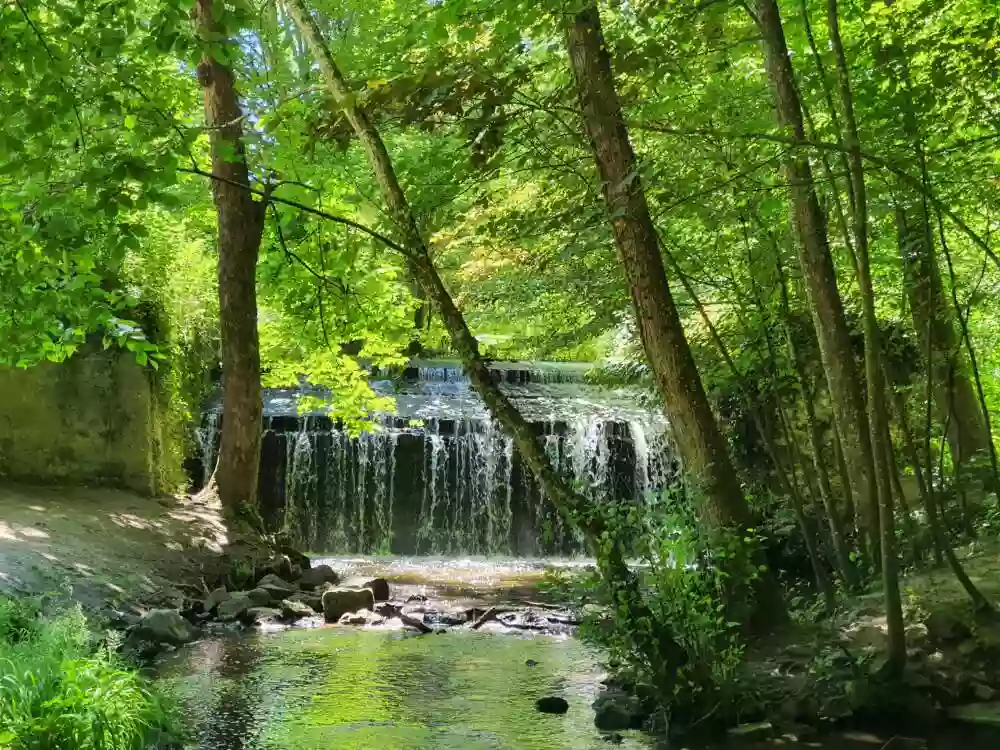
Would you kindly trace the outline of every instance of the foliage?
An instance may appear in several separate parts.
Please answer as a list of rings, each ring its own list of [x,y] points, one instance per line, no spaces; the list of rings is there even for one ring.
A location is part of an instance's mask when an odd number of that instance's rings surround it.
[[[85,750],[138,750],[167,737],[171,729],[171,721],[166,708],[148,688],[138,674],[120,664],[114,653],[114,643],[96,644],[78,607],[53,616],[43,616],[35,602],[0,598],[0,747],[16,750],[53,750],[70,747]]]
[[[597,567],[579,576],[548,572],[545,586],[554,593],[570,598],[587,614],[580,629],[581,637],[603,649],[616,672],[625,676],[639,692],[680,721],[691,722],[724,705],[723,713],[738,700],[736,677],[745,646],[739,623],[730,619],[734,599],[745,595],[748,585],[759,573],[750,562],[759,543],[750,529],[749,536],[715,535],[710,539],[700,532],[689,503],[669,492],[644,504],[621,504],[601,507],[609,541],[599,547]],[[597,573],[617,543],[635,562],[645,615],[637,618],[636,609],[614,604],[613,582]],[[680,651],[663,639],[669,632]],[[646,644],[661,644],[650,651]]]

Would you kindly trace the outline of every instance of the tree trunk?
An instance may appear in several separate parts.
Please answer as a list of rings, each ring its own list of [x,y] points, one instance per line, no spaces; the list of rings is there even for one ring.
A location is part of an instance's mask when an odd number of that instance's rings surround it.
[[[211,54],[210,47],[224,42],[226,31],[216,19],[220,15],[221,5],[214,0],[196,0],[195,23],[205,49],[197,70],[199,81],[203,87],[205,119],[210,132],[212,172],[223,179],[212,182],[212,191],[218,219],[218,281],[222,341],[223,405],[221,441],[216,474],[219,496],[228,521],[243,530],[260,531],[256,510],[258,474],[262,433],[262,409],[255,276],[264,222],[264,203],[255,201],[250,193],[241,186],[249,186],[249,176],[242,139],[242,113],[231,70]]]
[[[802,149],[793,149],[784,157],[783,167],[790,189],[793,219],[799,239],[798,248],[800,263],[808,294],[837,427],[855,492],[862,501],[869,549],[877,559],[879,546],[879,506],[873,454],[858,372],[853,356],[848,328],[827,238],[826,221],[816,195],[808,157]],[[779,10],[775,0],[756,0],[756,17],[762,36],[766,71],[773,91],[778,121],[797,141],[806,139],[801,106],[797,92]]]
[[[573,17],[567,27],[567,45],[585,125],[602,183],[602,190],[610,214],[615,242],[626,274],[640,336],[687,472],[696,484],[701,501],[700,512],[709,529],[746,528],[754,522],[705,393],[692,356],[667,281],[657,235],[648,208],[635,157],[623,118],[596,5],[590,5]],[[782,618],[785,612],[774,577],[765,574],[757,582],[756,616]]]
[[[661,689],[666,690],[673,677],[672,667],[687,658],[673,636],[672,624],[653,617],[645,602],[636,576],[626,562],[620,541],[597,514],[592,513],[586,501],[552,465],[528,423],[494,381],[462,314],[455,305],[434,265],[380,135],[350,91],[315,21],[301,0],[284,0],[289,12],[319,63],[328,91],[347,118],[364,147],[383,196],[402,235],[411,272],[427,296],[436,306],[468,373],[472,385],[492,415],[511,436],[520,455],[552,503],[596,545],[601,544],[603,554],[598,556],[601,576],[610,592],[615,609],[631,619],[641,618],[650,623],[650,630],[642,633],[638,647],[651,663],[664,665],[669,674],[662,675]]]
[[[887,621],[889,666],[896,675],[903,670],[906,657],[904,627],[899,587],[898,562],[895,545],[894,502],[892,490],[893,453],[888,426],[884,373],[881,361],[881,346],[870,267],[866,186],[848,68],[841,41],[836,0],[829,0],[829,15],[831,40],[837,62],[838,84],[843,110],[844,134],[849,157],[850,179],[855,200],[853,215],[853,233],[857,258],[857,270],[862,302],[866,376],[868,387],[868,416],[880,515],[882,579]]]

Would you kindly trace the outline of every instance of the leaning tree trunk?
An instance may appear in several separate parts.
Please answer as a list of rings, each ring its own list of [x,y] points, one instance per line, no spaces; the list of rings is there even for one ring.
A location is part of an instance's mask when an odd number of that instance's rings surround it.
[[[875,482],[875,466],[859,376],[853,355],[848,328],[828,242],[825,218],[817,198],[808,157],[802,149],[792,149],[784,158],[783,167],[790,189],[793,219],[798,237],[798,251],[833,407],[835,421],[855,493],[862,501],[869,548],[877,559],[880,546],[878,493]],[[805,141],[803,117],[781,19],[776,0],[756,0],[756,18],[761,32],[766,71],[773,91],[778,121],[796,140]]]
[[[435,304],[469,375],[472,386],[483,400],[491,414],[512,437],[519,454],[554,505],[587,536],[591,545],[601,545],[605,554],[599,556],[602,577],[610,590],[616,609],[630,619],[651,623],[639,646],[653,663],[668,665],[662,681],[664,689],[671,683],[673,666],[687,658],[674,637],[672,624],[655,618],[645,603],[636,574],[627,566],[621,543],[588,506],[586,501],[552,465],[528,423],[497,385],[479,351],[477,342],[440,278],[379,133],[350,91],[315,21],[301,0],[284,0],[289,12],[318,61],[327,89],[348,120],[365,150],[391,215],[403,237],[403,244],[411,272],[421,285],[428,298]]]
[[[585,125],[602,182],[604,198],[612,220],[615,243],[625,271],[641,339],[686,469],[702,497],[701,514],[710,528],[746,528],[752,524],[751,514],[706,396],[667,282],[657,234],[648,207],[639,170],[622,114],[597,7],[592,4],[575,15],[567,26],[567,45]],[[777,584],[769,574],[757,580],[752,620],[782,619],[784,610]]]
[[[262,411],[256,293],[256,267],[264,223],[264,203],[255,201],[249,190],[249,175],[242,139],[242,113],[232,71],[213,54],[212,47],[224,43],[226,31],[217,19],[221,14],[221,3],[216,0],[197,0],[194,12],[196,27],[205,49],[197,69],[198,78],[203,88],[205,119],[210,133],[212,172],[221,179],[213,181],[212,190],[218,221],[218,281],[222,348],[223,402],[221,442],[215,476],[222,507],[232,531],[260,531],[256,508],[258,473],[262,432]]]

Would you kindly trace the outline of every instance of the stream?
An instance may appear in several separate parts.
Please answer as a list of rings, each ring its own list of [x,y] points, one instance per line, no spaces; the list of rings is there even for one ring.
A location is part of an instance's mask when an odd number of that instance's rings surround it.
[[[594,726],[591,704],[598,693],[602,674],[597,654],[579,640],[567,635],[530,635],[454,629],[447,633],[423,635],[380,628],[316,627],[270,632],[250,631],[208,638],[167,656],[157,667],[158,685],[179,702],[193,733],[187,750],[403,750],[587,750],[601,748],[653,748],[652,740],[640,732],[600,733]],[[578,566],[580,561],[562,560],[340,557],[317,559],[351,575],[381,575],[389,579],[395,596],[423,595],[437,606],[462,607],[531,598],[546,566]],[[986,750],[999,744],[969,735],[949,734],[926,741],[859,732],[805,744],[776,740],[737,745],[742,748],[823,748],[827,750]],[[565,715],[543,715],[535,710],[535,699],[553,694],[565,698],[570,708]]]

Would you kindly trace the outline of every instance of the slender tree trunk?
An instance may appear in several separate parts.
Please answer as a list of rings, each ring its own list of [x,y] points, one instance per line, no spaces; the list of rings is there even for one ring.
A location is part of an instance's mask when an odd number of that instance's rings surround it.
[[[242,138],[242,113],[232,71],[210,51],[213,46],[224,44],[226,31],[217,20],[222,9],[219,0],[196,0],[195,23],[205,49],[197,71],[204,93],[205,120],[210,132],[212,172],[227,181],[214,180],[212,191],[218,219],[218,280],[221,326],[223,383],[222,433],[216,475],[219,495],[227,519],[238,528],[260,532],[256,503],[262,429],[262,408],[255,275],[264,222],[264,203],[255,201],[250,193],[239,186],[249,186],[249,175]]]
[[[667,281],[657,235],[648,208],[636,160],[623,119],[597,6],[590,4],[568,22],[566,41],[585,125],[602,182],[604,197],[610,214],[615,242],[626,274],[641,339],[685,466],[702,497],[701,514],[709,528],[746,528],[752,524],[751,514],[710,407],[692,356]],[[768,573],[756,581],[755,619],[782,619],[785,613],[777,584]]]
[[[804,405],[807,426],[814,465],[817,473],[821,500],[825,508],[838,567],[845,585],[850,589],[856,588],[858,583],[857,573],[852,562],[848,539],[842,520],[834,504],[819,427],[816,417],[812,390],[809,386],[808,377],[803,359],[794,341],[790,325],[790,308],[788,290],[783,267],[779,256],[776,261],[779,284],[783,325],[787,344],[799,384],[799,389]],[[844,493],[850,493],[850,486],[844,486]]]
[[[831,41],[837,63],[838,85],[843,113],[845,143],[848,151],[852,189],[854,196],[853,229],[863,313],[866,376],[868,387],[868,416],[880,515],[882,574],[889,641],[888,646],[890,666],[895,673],[901,672],[905,664],[906,650],[895,541],[894,500],[892,489],[893,454],[888,425],[884,373],[881,361],[881,346],[870,267],[866,186],[848,67],[839,32],[837,0],[828,0]]]
[[[434,302],[469,375],[472,386],[483,400],[491,414],[511,436],[519,454],[554,505],[587,536],[592,544],[604,546],[599,561],[601,575],[611,594],[616,610],[625,612],[628,618],[648,620],[652,628],[644,634],[639,646],[651,663],[664,665],[666,672],[657,676],[661,689],[667,690],[673,679],[673,666],[687,658],[674,638],[671,624],[654,617],[645,603],[637,578],[626,562],[620,540],[587,505],[586,500],[555,470],[527,422],[493,380],[475,339],[437,272],[380,135],[350,91],[317,25],[302,0],[285,0],[286,7],[318,62],[329,93],[347,118],[364,147],[384,199],[401,234],[412,274],[430,300]]]
[[[836,422],[855,494],[862,499],[870,550],[877,559],[879,547],[879,507],[874,458],[858,372],[853,356],[848,328],[828,243],[825,219],[816,194],[809,159],[801,149],[788,151],[783,166],[790,188],[793,219],[799,239],[798,247],[800,264],[805,279]],[[766,70],[773,92],[779,124],[798,140],[806,139],[801,104],[797,92],[781,19],[776,0],[755,0],[756,18],[762,34]]]

